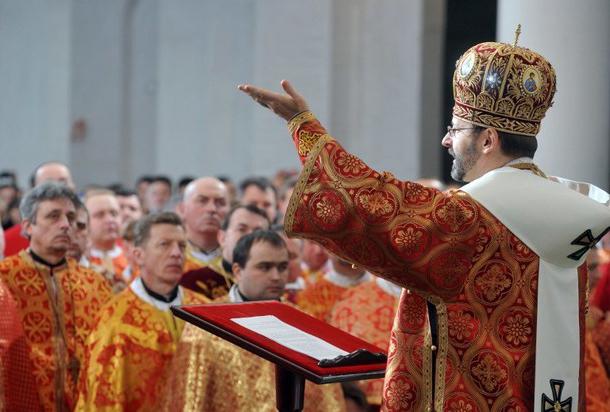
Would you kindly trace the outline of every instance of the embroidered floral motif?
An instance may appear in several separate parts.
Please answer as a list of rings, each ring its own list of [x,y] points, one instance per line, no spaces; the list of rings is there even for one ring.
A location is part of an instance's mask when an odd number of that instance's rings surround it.
[[[457,233],[465,230],[474,220],[475,216],[474,209],[468,205],[452,197],[448,199],[446,203],[435,210],[435,215],[439,224],[446,230],[452,233]]]
[[[415,333],[425,325],[426,307],[423,299],[417,296],[409,295],[402,300],[399,310],[400,328],[404,331],[411,333]]]
[[[469,412],[474,411],[474,409],[472,404],[468,403],[463,399],[459,399],[449,403],[449,410],[452,412]]]
[[[412,382],[407,377],[401,376],[397,376],[385,385],[385,394],[384,398],[387,408],[392,411],[397,410],[412,410],[416,400],[416,389]]]
[[[419,204],[427,202],[432,199],[432,194],[433,190],[412,182],[407,182],[405,186],[405,192],[404,197],[407,203],[409,203],[409,207],[417,206]]]
[[[388,214],[392,212],[393,208],[391,204],[381,192],[375,192],[371,194],[362,194],[358,196],[358,203],[369,213],[376,216],[380,216]]]
[[[507,344],[516,348],[525,346],[531,342],[533,331],[533,327],[531,318],[521,311],[511,311],[501,319],[499,327],[501,339]]]
[[[510,288],[512,284],[512,279],[508,272],[508,269],[503,263],[495,262],[483,267],[477,276],[475,282],[477,296],[478,296],[488,303],[493,303],[503,298]]]
[[[408,253],[412,253],[416,249],[420,242],[424,234],[420,231],[416,231],[414,227],[410,226],[402,230],[398,230],[394,239],[394,241],[398,246],[402,250]]]
[[[470,343],[474,338],[478,330],[478,322],[471,311],[469,311],[464,308],[460,308],[456,309],[449,309],[448,314],[448,333],[452,343],[458,345],[458,346]]]
[[[486,393],[490,394],[494,394],[501,390],[505,385],[508,377],[508,373],[506,365],[502,364],[500,358],[489,352],[482,352],[474,357],[471,363],[471,373],[477,386]]]
[[[367,166],[357,157],[344,151],[340,151],[338,155],[338,159],[336,161],[336,165],[338,166],[338,170],[341,174],[351,176],[358,176],[363,172],[367,170]]]
[[[404,259],[411,260],[415,259],[421,256],[428,246],[429,236],[425,228],[415,224],[410,223],[408,224],[398,225],[391,231],[391,245]]]
[[[328,223],[333,224],[337,222],[340,218],[340,215],[336,207],[327,200],[329,199],[323,199],[318,203],[316,205],[316,216],[320,219]]]
[[[457,250],[454,251],[450,250],[439,255],[432,259],[428,275],[439,296],[447,296],[457,292],[463,287],[465,279],[472,264],[469,255],[461,251]]]

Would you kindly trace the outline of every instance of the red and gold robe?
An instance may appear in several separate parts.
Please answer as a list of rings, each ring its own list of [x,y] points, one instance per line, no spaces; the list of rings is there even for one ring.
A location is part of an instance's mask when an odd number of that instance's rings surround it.
[[[76,411],[147,411],[156,410],[160,392],[164,385],[168,364],[172,358],[184,326],[184,321],[173,316],[169,309],[161,310],[141,298],[133,290],[139,278],[103,308],[99,320],[98,326],[87,340],[86,357],[79,389],[79,396]],[[181,304],[197,304],[209,302],[206,298],[188,290],[182,289]]]
[[[214,335],[188,324],[185,329],[171,366],[172,374],[167,382],[164,399],[160,410],[169,412],[180,411],[197,412],[195,411],[268,412],[276,411],[275,380],[275,368],[273,364]],[[304,411],[329,412],[340,412],[345,410],[345,404],[340,384],[316,385],[306,380],[304,404]],[[229,296],[214,300],[214,303],[229,303]]]
[[[297,292],[293,301],[301,309],[312,316],[328,323],[333,306],[344,297],[347,291],[360,284],[369,282],[372,278],[371,274],[365,272],[359,278],[355,279],[339,274],[330,263],[326,272],[320,276],[314,281],[306,281],[304,289]]]
[[[285,220],[285,227],[288,234],[315,240],[338,256],[417,293],[402,294],[392,333],[383,397],[383,408],[388,411],[463,410],[529,410],[542,401],[534,398],[539,257],[498,219],[468,194],[458,190],[444,193],[415,183],[399,181],[387,172],[380,173],[370,168],[360,159],[344,150],[326,131],[310,112],[304,112],[292,119],[289,126],[304,167],[291,199]],[[581,364],[584,354],[584,319],[586,270],[580,270],[579,277]],[[436,314],[437,342],[432,343],[428,303]],[[574,410],[584,404],[584,375],[577,389],[580,405],[572,405]],[[605,219],[607,213],[600,210],[599,219]],[[550,382],[545,393],[552,397]]]
[[[305,312],[323,321],[327,321],[336,302],[340,301],[349,289],[345,287],[337,285],[321,277],[317,282],[309,284],[301,291],[296,293],[295,301],[296,305]]]
[[[219,256],[210,262],[208,266],[204,266],[193,270],[185,271],[180,281],[181,285],[189,289],[204,295],[210,299],[215,299],[226,295],[231,287],[235,282],[232,274],[224,269],[222,262],[222,256]],[[184,267],[188,267],[187,263]]]
[[[111,299],[110,288],[100,275],[81,266],[75,261],[68,259],[66,263],[50,271],[49,267],[34,261],[28,251],[23,251],[0,262],[0,278],[9,290],[15,302],[29,360],[23,359],[23,365],[13,370],[18,374],[31,374],[36,384],[40,404],[45,411],[57,411],[73,408],[76,401],[76,381],[75,377],[78,372],[78,365],[83,365],[85,340],[93,329],[95,321],[101,307]],[[18,376],[14,379],[31,379],[26,376]]]
[[[387,351],[388,349],[391,330],[399,299],[399,295],[394,291],[383,290],[379,285],[382,280],[377,278],[372,281],[361,284],[349,290],[341,301],[335,304],[330,317],[330,324],[379,347]],[[362,381],[358,382],[365,393],[369,404],[380,405],[383,388],[383,378]]]
[[[586,373],[586,400],[587,412],[610,412],[610,380],[607,374],[598,349],[593,340],[589,330],[587,330],[585,344],[585,360],[584,365]]]

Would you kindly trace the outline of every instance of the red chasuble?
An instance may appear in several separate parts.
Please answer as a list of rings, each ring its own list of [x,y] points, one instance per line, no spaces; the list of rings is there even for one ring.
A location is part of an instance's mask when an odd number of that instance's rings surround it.
[[[309,111],[294,117],[289,126],[304,167],[291,199],[285,220],[285,229],[290,235],[313,239],[340,257],[416,292],[423,300],[403,292],[392,331],[383,397],[383,408],[388,411],[462,410],[483,411],[531,410],[543,400],[534,398],[535,376],[539,257],[498,219],[464,191],[443,192],[414,183],[400,181],[388,172],[380,173],[368,167],[362,160],[347,152],[331,137]],[[580,271],[578,277],[579,306],[574,307],[580,321],[580,334],[575,326],[569,334],[580,336],[580,364],[584,356],[584,319],[586,271]],[[580,405],[572,404],[573,410],[584,407],[584,375],[581,367],[572,397],[578,396]],[[434,310],[437,336],[432,337],[428,302]],[[554,388],[548,380],[544,394],[551,399],[561,382]],[[599,212],[600,219],[605,219],[607,211]],[[557,396],[568,397],[565,390]],[[570,250],[577,251],[579,246],[571,246]]]

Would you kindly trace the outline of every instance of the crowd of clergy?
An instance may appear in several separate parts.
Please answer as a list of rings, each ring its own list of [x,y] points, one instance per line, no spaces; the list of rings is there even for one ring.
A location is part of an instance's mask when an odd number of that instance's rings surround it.
[[[296,172],[282,171],[271,177],[250,177],[237,184],[226,177],[185,177],[174,185],[166,176],[142,176],[133,189],[119,185],[87,188],[76,193],[73,177],[65,164],[50,162],[38,166],[32,173],[30,190],[19,190],[14,173],[0,173],[0,214],[4,231],[0,269],[0,411],[275,411],[275,368],[268,362],[174,316],[169,307],[177,305],[276,300],[281,301],[387,350],[394,316],[402,289],[328,253],[322,246],[307,240],[287,238],[281,225],[297,180]],[[603,241],[589,255],[589,300],[585,360],[588,411],[610,411],[610,244]],[[380,410],[383,378],[347,384],[305,385],[305,411],[369,411]],[[428,179],[419,182],[443,190],[441,182]]]

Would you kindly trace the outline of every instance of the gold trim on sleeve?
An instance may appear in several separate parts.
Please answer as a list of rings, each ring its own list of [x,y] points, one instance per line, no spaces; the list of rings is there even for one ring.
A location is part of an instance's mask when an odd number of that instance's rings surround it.
[[[291,134],[292,135],[303,123],[311,121],[316,119],[315,115],[310,111],[304,111],[294,116],[288,123],[288,128]]]
[[[292,195],[289,201],[284,222],[284,227],[287,235],[292,237],[293,233],[294,216],[306,187],[310,176],[320,152],[326,143],[333,139],[327,134],[323,134],[313,146],[299,176]]]

